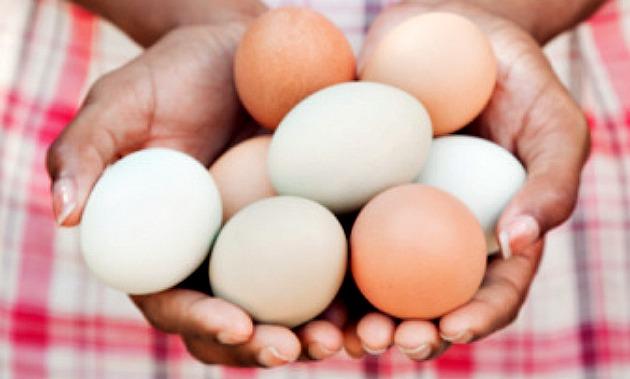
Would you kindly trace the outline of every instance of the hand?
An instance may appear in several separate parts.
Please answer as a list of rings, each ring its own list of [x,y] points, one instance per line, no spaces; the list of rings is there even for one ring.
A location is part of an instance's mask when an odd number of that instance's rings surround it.
[[[366,315],[354,326],[349,326],[345,345],[357,346],[358,339],[364,350],[379,353],[394,344],[412,359],[420,360],[433,358],[444,352],[450,343],[467,343],[484,337],[506,326],[515,319],[527,293],[541,258],[545,233],[567,219],[573,210],[577,195],[580,174],[588,154],[589,140],[588,128],[583,114],[557,78],[537,42],[525,31],[512,22],[463,1],[438,2],[432,1],[418,1],[391,7],[378,17],[371,28],[362,57],[364,62],[380,38],[390,28],[412,16],[432,10],[440,10],[458,13],[472,20],[486,32],[492,43],[499,62],[499,71],[497,87],[486,110],[466,131],[489,139],[512,151],[528,169],[528,179],[524,186],[505,210],[498,224],[497,232],[507,259],[492,259],[480,289],[468,303],[444,316],[436,323],[425,321],[403,321],[398,325],[388,316],[375,312]]]
[[[223,150],[231,139],[255,132],[244,120],[233,85],[232,70],[232,55],[245,27],[243,23],[228,23],[215,26],[200,26],[180,28],[169,33],[134,61],[100,79],[91,89],[77,116],[50,148],[47,159],[48,170],[53,182],[53,208],[59,224],[69,226],[77,224],[91,189],[105,167],[122,156],[139,149],[157,146],[172,148],[188,153],[207,165]],[[275,366],[297,360],[304,345],[311,358],[320,359],[336,353],[342,346],[342,334],[328,322],[319,321],[308,324],[299,331],[301,339],[291,330],[279,326],[255,325],[243,310],[225,301],[210,297],[193,286],[193,289],[173,289],[157,294],[132,298],[151,324],[162,331],[180,334],[192,354],[205,363]],[[208,283],[206,266],[204,266],[204,282]]]

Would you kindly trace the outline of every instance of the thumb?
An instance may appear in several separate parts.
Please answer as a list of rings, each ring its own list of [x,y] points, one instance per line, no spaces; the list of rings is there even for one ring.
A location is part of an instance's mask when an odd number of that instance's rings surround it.
[[[94,184],[108,164],[114,161],[125,152],[133,149],[142,140],[144,120],[141,114],[121,105],[125,103],[120,96],[116,96],[109,89],[110,77],[106,76],[92,88],[78,114],[49,148],[46,160],[47,169],[52,181],[52,202],[53,212],[58,224],[64,226],[72,226],[78,224],[85,204]],[[133,125],[141,127],[135,131]]]
[[[579,189],[580,175],[589,152],[589,135],[587,123],[582,113],[565,91],[549,91],[548,95],[544,95],[531,110],[527,121],[516,141],[517,154],[521,157],[528,171],[528,178],[522,189],[512,200],[500,218],[497,228],[498,235],[504,257],[509,257],[513,251],[520,252],[537,242],[548,231],[568,219],[575,206]]]

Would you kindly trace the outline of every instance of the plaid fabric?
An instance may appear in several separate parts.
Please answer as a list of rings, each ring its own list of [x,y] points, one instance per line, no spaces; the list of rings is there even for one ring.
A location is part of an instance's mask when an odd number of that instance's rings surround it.
[[[76,231],[57,229],[51,216],[48,179],[43,164],[48,145],[72,117],[89,84],[100,75],[124,62],[140,51],[117,31],[82,10],[57,1],[0,0],[0,378],[99,378],[332,377],[355,378],[365,377],[574,378],[630,378],[630,0],[611,1],[584,26],[557,39],[547,50],[556,69],[589,116],[593,137],[593,155],[584,173],[578,208],[571,220],[551,234],[541,269],[517,321],[512,326],[477,344],[452,348],[443,358],[424,364],[412,363],[394,350],[377,359],[351,360],[343,355],[318,364],[302,363],[274,370],[235,369],[203,366],[192,359],[178,339],[150,329],[124,295],[101,286],[84,268],[77,247]],[[359,48],[366,25],[383,4],[379,0],[309,1],[291,2],[311,6],[326,14],[346,31],[354,47]]]

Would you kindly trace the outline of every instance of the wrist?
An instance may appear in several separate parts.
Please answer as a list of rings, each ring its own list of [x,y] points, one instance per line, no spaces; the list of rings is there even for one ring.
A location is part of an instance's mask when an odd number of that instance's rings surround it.
[[[606,0],[572,0],[568,2],[564,0],[549,0],[545,1],[517,0],[503,1],[487,0],[409,0],[403,2],[417,4],[435,10],[442,10],[478,14],[483,12],[512,22],[531,35],[539,44],[543,45],[559,34],[575,26],[587,18],[603,4]]]
[[[572,28],[585,20],[603,4],[606,0],[552,0],[542,1],[520,0],[506,1],[484,0],[472,0],[470,2],[483,9],[498,16],[506,18],[520,26],[542,45],[563,32]]]
[[[177,1],[159,0],[138,0],[134,1],[118,0],[72,0],[76,3],[101,16],[111,22],[142,46],[147,47],[151,45],[174,29],[186,26],[199,25],[219,25],[229,23],[241,23],[245,24],[266,10],[266,6],[259,0],[187,0]]]
[[[533,36],[534,23],[533,20],[522,18],[517,22],[513,20],[513,17],[508,15],[508,10],[511,14],[515,9],[509,7],[501,8],[498,6],[492,9],[482,5],[483,0],[406,0],[401,3],[399,7],[406,8],[413,13],[438,12],[448,12],[458,14],[469,19],[475,23],[483,30],[490,35],[496,35],[499,30],[506,28],[506,26],[517,29],[526,35]],[[487,2],[492,4],[492,1]]]
[[[168,9],[165,16],[166,31],[170,30],[183,26],[200,25],[204,24],[217,25],[229,23],[232,24],[246,24],[266,11],[268,7],[258,0],[186,0],[185,1],[173,2],[168,1],[170,12]]]
[[[521,27],[525,31],[531,35],[534,39],[540,43],[544,43],[548,38],[547,33],[540,30],[540,16],[534,8],[541,7],[538,1],[524,1],[520,0],[508,1],[502,1],[498,2],[490,0],[472,0],[471,3],[487,12],[492,13],[493,15],[507,19]]]

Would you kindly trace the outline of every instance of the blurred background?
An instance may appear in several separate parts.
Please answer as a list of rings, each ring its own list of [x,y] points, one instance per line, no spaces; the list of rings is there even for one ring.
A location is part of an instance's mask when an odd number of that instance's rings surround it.
[[[191,358],[178,338],[152,330],[125,295],[104,287],[91,276],[82,263],[77,246],[77,230],[56,228],[50,207],[49,181],[44,164],[46,149],[73,116],[90,84],[104,73],[123,64],[141,50],[115,28],[76,6],[57,0],[0,0],[0,378],[90,378],[341,377],[479,377],[630,378],[630,0],[612,0],[585,24],[551,42],[546,51],[560,77],[587,114],[592,131],[592,156],[584,172],[578,207],[569,221],[550,235],[543,262],[526,303],[516,321],[510,327],[477,344],[455,347],[437,361],[420,364],[409,361],[393,349],[378,359],[351,360],[344,355],[318,364],[299,363],[286,368],[264,371],[202,366]],[[359,51],[366,26],[374,15],[390,1],[294,1],[290,3],[314,7],[346,31],[355,51]],[[271,6],[290,2],[267,1]]]

